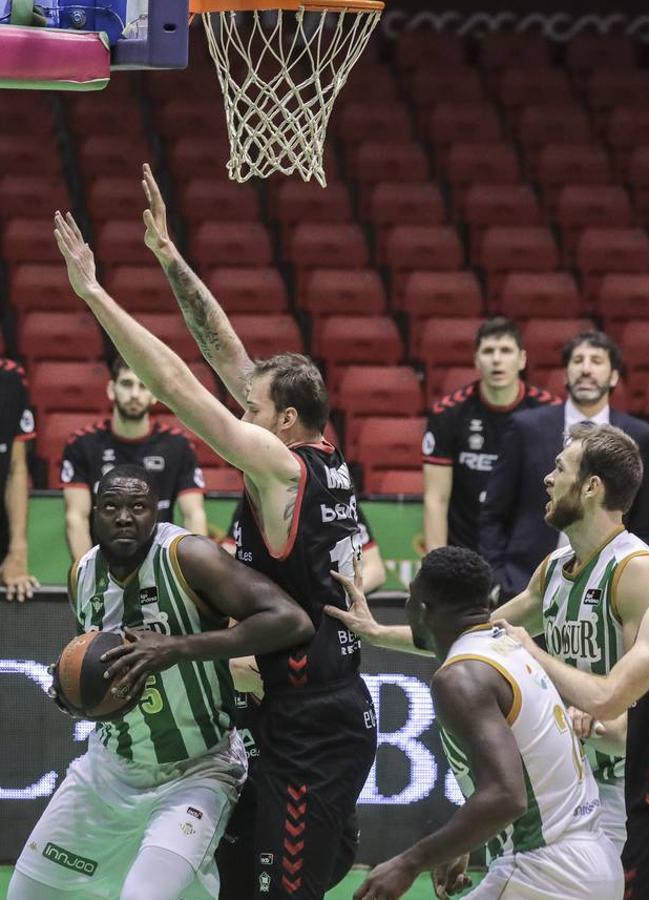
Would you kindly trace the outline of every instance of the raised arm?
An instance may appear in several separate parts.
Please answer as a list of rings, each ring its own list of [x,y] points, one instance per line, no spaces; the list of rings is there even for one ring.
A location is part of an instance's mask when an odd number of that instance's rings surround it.
[[[399,897],[409,888],[417,875],[479,847],[522,815],[527,810],[527,797],[519,750],[507,721],[503,705],[507,703],[505,692],[509,691],[509,707],[511,707],[511,691],[504,678],[488,665],[471,660],[457,663],[436,673],[432,685],[436,713],[446,730],[453,734],[467,756],[475,781],[475,791],[445,825],[398,856],[376,868],[354,896],[354,900],[361,900],[365,897]]]
[[[188,535],[178,542],[177,549],[178,565],[197,606],[207,615],[226,616],[238,621],[233,627],[196,634],[170,637],[153,633],[130,633],[133,639],[131,645],[108,652],[104,658],[114,661],[108,672],[110,678],[127,667],[131,667],[121,682],[130,686],[132,695],[137,692],[148,675],[165,669],[181,661],[226,659],[269,653],[306,643],[314,634],[313,624],[305,611],[272,581],[235,560],[209,539]]]
[[[206,360],[218,374],[234,398],[245,408],[246,389],[254,366],[241,341],[232,328],[225,312],[210,291],[182,257],[169,236],[166,219],[166,209],[160,190],[147,163],[143,167],[143,187],[149,207],[143,216],[146,227],[145,242],[155,255],[166,275],[188,326]]]
[[[198,435],[226,460],[250,476],[254,483],[262,489],[269,481],[292,482],[300,475],[299,464],[285,445],[268,430],[239,420],[203,386],[180,357],[121,308],[97,281],[93,254],[70,213],[64,218],[58,211],[55,216],[55,238],[66,263],[71,285],[79,297],[85,301],[130,367],[147,387],[178,416],[189,429]]]

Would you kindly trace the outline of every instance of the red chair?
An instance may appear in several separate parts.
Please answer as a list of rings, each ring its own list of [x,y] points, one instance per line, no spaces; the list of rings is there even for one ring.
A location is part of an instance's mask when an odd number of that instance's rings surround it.
[[[178,307],[171,287],[162,269],[151,255],[151,265],[117,265],[107,269],[105,282],[108,292],[131,313],[150,312],[161,312],[174,313],[178,312]]]
[[[206,490],[210,492],[242,495],[243,489],[243,479],[240,471],[230,466],[214,468],[210,467],[203,468],[203,473]]]
[[[97,177],[88,188],[86,194],[88,212],[94,223],[98,224],[113,219],[137,221],[140,231],[141,239],[143,240],[141,185],[141,177],[127,177],[114,175]]]
[[[414,358],[421,360],[425,363],[426,382],[428,397],[432,393],[440,394],[446,371],[451,367],[466,367],[467,363],[472,360],[475,352],[475,335],[482,321],[481,319],[440,319],[427,319],[418,333],[411,334],[410,354]]]
[[[354,66],[345,85],[344,91],[336,103],[344,105],[364,100],[382,100],[391,101],[397,97],[397,86],[390,66],[369,59],[364,55]]]
[[[592,139],[592,131],[589,119],[583,107],[575,102],[556,104],[528,105],[523,108],[515,125],[516,136],[522,147],[526,158],[530,163],[533,170],[536,166],[540,150],[547,144],[568,144],[575,145],[588,144]]]
[[[436,69],[445,70],[463,65],[465,61],[465,51],[461,37],[449,31],[436,31],[431,28],[422,27],[414,29],[404,29],[399,34],[396,46],[395,59],[396,66],[402,73],[407,74],[422,66],[434,67]]]
[[[85,181],[88,182],[98,176],[109,176],[141,178],[142,161],[148,159],[150,155],[149,146],[144,136],[125,134],[123,127],[120,135],[93,134],[80,139],[77,152],[79,169]]]
[[[168,149],[167,162],[169,170],[175,182],[183,182],[193,178],[227,179],[228,175],[226,166],[230,156],[230,152],[227,139],[221,139],[192,136],[179,137],[172,140]]]
[[[412,121],[407,109],[401,101],[382,98],[373,100],[365,99],[349,102],[335,110],[330,126],[329,132],[339,138],[347,151],[365,140],[369,134],[373,140],[385,142],[407,142],[413,137]]]
[[[135,219],[122,220],[116,219],[110,219],[97,226],[95,243],[97,259],[104,265],[111,266],[128,264],[133,265],[150,265],[155,262],[155,258],[144,242],[144,227],[142,221]]]
[[[633,412],[638,412],[644,409],[647,384],[649,380],[649,358],[647,354],[647,349],[649,338],[649,321],[635,321],[629,321],[620,331],[620,345],[623,357],[628,370],[627,384],[629,401],[629,409]]]
[[[390,495],[398,497],[405,496],[422,497],[424,489],[424,478],[422,468],[418,469],[398,469],[382,470],[368,474],[367,480],[365,484],[365,492],[385,496]]]
[[[421,469],[421,440],[425,426],[425,419],[421,417],[409,418],[371,418],[365,419],[359,432],[356,459],[364,467],[364,490],[372,492],[376,484],[375,477],[380,470],[399,469]]]
[[[11,174],[0,177],[0,219],[31,218],[51,218],[54,210],[59,209],[65,211],[70,207],[70,201],[66,185],[61,177],[53,175],[39,175]]]
[[[403,354],[401,338],[394,320],[386,316],[332,316],[322,320],[322,326],[312,342],[312,355],[323,360],[327,368],[327,384],[332,396],[332,402],[336,400],[341,371],[341,367],[354,364],[375,364],[378,358],[383,365],[396,365],[401,361]]]
[[[60,468],[64,447],[73,436],[92,430],[93,418],[87,411],[81,412],[68,412],[50,413],[39,426],[36,441],[37,454],[47,462],[48,480],[49,489],[62,488],[60,480]]]
[[[436,271],[445,271],[458,270],[463,266],[464,252],[456,229],[449,226],[410,226],[400,225],[392,228],[386,236],[384,255],[385,263],[390,271],[392,294],[395,308],[399,308],[409,271],[426,269]]]
[[[355,270],[321,269],[313,269],[305,276],[303,290],[298,299],[299,307],[316,319],[320,319],[332,315],[342,315],[369,316],[382,315],[386,312],[387,300],[383,283],[377,270],[368,268]]]
[[[172,349],[185,361],[199,361],[202,357],[198,345],[186,326],[179,309],[172,313],[154,313],[148,312],[138,315],[138,321],[161,340],[165,344]]]
[[[8,135],[21,135],[38,136],[38,141],[42,138],[49,141],[54,133],[53,104],[50,96],[45,92],[33,91],[27,92],[19,90],[14,91],[3,90],[0,100],[0,120],[2,121],[4,133]]]
[[[86,415],[98,416],[108,413],[110,406],[105,387],[111,375],[105,363],[76,361],[44,361],[35,363],[31,375],[32,397],[38,412],[39,421],[44,421],[44,417],[52,411],[85,412]]]
[[[502,138],[502,127],[496,108],[488,101],[474,103],[441,103],[435,107],[427,124],[426,133],[435,150],[436,156],[444,167],[446,163],[451,145],[459,142],[466,143],[498,143]]]
[[[337,223],[352,223],[354,219],[350,194],[346,184],[341,181],[330,182],[325,190],[315,181],[306,183],[285,178],[273,195],[269,204],[271,217],[278,220],[281,226],[282,240],[282,250],[285,256],[289,253],[295,228],[302,223],[326,224]]]
[[[0,254],[9,264],[22,263],[63,263],[53,233],[53,222],[51,216],[43,219],[20,218],[8,220],[1,229]]]
[[[197,177],[178,185],[178,208],[184,219],[192,226],[208,221],[251,222],[260,218],[259,198],[252,184],[240,184],[212,177]]]
[[[557,203],[557,221],[562,230],[564,257],[564,263],[570,265],[574,263],[576,249],[581,235],[587,227],[617,228],[630,227],[633,223],[633,212],[629,196],[623,187],[616,185],[566,185],[560,192]]]
[[[93,315],[85,310],[79,310],[75,312],[33,312],[24,317],[19,332],[19,345],[23,356],[27,359],[29,371],[35,361],[44,359],[55,360],[97,360],[103,355],[103,345],[99,329]]]
[[[302,282],[307,270],[321,267],[358,269],[365,268],[369,262],[369,252],[363,231],[357,223],[322,224],[312,223],[304,223],[296,226],[291,237],[287,253],[287,260],[295,265],[298,278],[298,291],[302,290]]]
[[[588,80],[586,91],[587,102],[597,121],[603,124],[613,108],[623,103],[645,106],[649,99],[649,73],[642,69],[626,68],[598,68],[593,71]]]
[[[638,147],[649,145],[649,110],[642,106],[624,104],[616,107],[612,110],[606,128],[606,141],[612,149],[617,170],[625,177],[628,173],[629,165],[634,149]]]
[[[590,302],[596,297],[604,275],[611,273],[649,273],[649,238],[644,230],[637,228],[589,228],[582,233],[577,247],[576,260],[584,281],[583,290],[585,299]]]
[[[190,235],[189,244],[190,254],[199,266],[204,269],[217,266],[268,267],[273,263],[272,247],[267,229],[259,222],[223,222],[207,221],[195,228]]]
[[[479,183],[486,184],[513,185],[519,183],[521,178],[519,161],[513,144],[500,141],[495,143],[454,143],[449,149],[445,170],[445,175],[452,189],[454,209],[461,215],[464,209],[466,194],[471,185]]]
[[[76,136],[96,135],[121,136],[124,131],[124,123],[128,121],[128,133],[144,137],[144,125],[136,98],[124,92],[116,93],[114,89],[119,79],[113,79],[102,92],[64,94],[64,103],[63,108],[65,120],[69,131]]]
[[[537,68],[508,68],[502,73],[498,87],[498,97],[510,121],[516,121],[524,108],[530,105],[569,103],[574,100],[573,89],[564,70],[544,66]]]
[[[422,129],[429,120],[432,108],[441,102],[474,103],[484,100],[485,90],[479,70],[472,66],[461,66],[437,70],[431,73],[430,60],[414,71],[410,87],[410,98],[416,109],[417,120]]]
[[[227,128],[223,104],[215,103],[211,96],[206,97],[188,95],[183,97],[171,96],[155,108],[155,123],[159,131],[168,138],[181,137],[188,134],[216,137],[227,137]]]
[[[230,319],[233,328],[242,341],[251,359],[260,358],[267,358],[279,353],[287,352],[304,353],[304,343],[296,321],[292,316],[285,314],[269,314],[261,315],[239,314],[231,314]]]
[[[371,416],[391,416],[402,415],[415,416],[422,412],[422,387],[414,370],[409,366],[349,366],[341,374],[337,395],[337,403],[345,414],[346,455],[353,457],[356,449],[357,438],[364,418]]]
[[[410,225],[419,226],[440,225],[447,219],[443,200],[438,187],[431,183],[411,183],[381,182],[373,187],[369,200],[368,219],[376,230],[377,244],[376,260],[382,264],[385,259],[387,238],[393,226],[400,225]]]
[[[555,368],[561,361],[561,351],[565,343],[581,331],[592,328],[592,324],[589,320],[581,319],[533,319],[525,324],[522,331],[523,343],[527,350],[530,366],[535,370],[545,368]]]
[[[217,298],[219,302],[228,313],[284,313],[288,311],[288,296],[285,282],[277,269],[270,267],[246,268],[234,268],[225,266],[210,270],[205,280],[207,286]]]
[[[53,136],[41,135],[36,140],[31,131],[19,134],[0,133],[0,172],[9,172],[13,175],[24,175],[55,176],[63,180],[61,159]]]
[[[536,69],[549,66],[551,62],[550,44],[542,35],[510,31],[495,31],[487,34],[482,42],[481,51],[481,66],[489,72],[496,72],[506,69]]]
[[[526,272],[554,272],[559,266],[559,253],[551,232],[547,227],[493,227],[486,230],[482,245],[481,262],[487,274],[489,298],[498,302],[501,293],[504,276],[513,271]]]
[[[416,182],[420,183],[429,179],[429,166],[427,156],[421,145],[412,141],[405,143],[389,143],[370,140],[359,144],[348,160],[348,175],[358,180],[360,189],[360,210],[362,218],[366,218],[372,186],[380,181]]]
[[[472,265],[480,265],[483,239],[487,229],[494,226],[509,227],[517,226],[528,227],[541,225],[541,212],[534,192],[529,185],[474,184],[468,190],[463,205],[463,219],[470,227],[470,256]]]
[[[579,86],[583,85],[587,77],[591,72],[605,69],[633,67],[636,63],[636,50],[632,39],[627,35],[607,33],[582,32],[574,37],[567,43],[566,50],[565,65],[575,78]]]
[[[410,272],[405,276],[400,308],[408,317],[411,331],[419,329],[422,319],[441,317],[479,317],[483,311],[483,299],[479,282],[475,273],[469,270],[450,272],[433,272],[424,270]]]
[[[611,168],[609,159],[603,147],[593,144],[548,144],[539,152],[536,169],[536,177],[542,189],[545,209],[552,215],[555,211],[560,191],[566,184],[599,185],[609,184],[611,180]]]
[[[602,279],[599,289],[595,298],[594,311],[603,321],[604,330],[617,338],[627,320],[640,320],[649,319],[649,274],[606,274]]]
[[[58,263],[27,263],[11,266],[9,281],[9,296],[13,307],[21,320],[29,312],[38,310],[47,311],[66,311],[75,312],[81,309],[79,299],[71,288],[65,267],[60,259]]]
[[[549,317],[556,318],[576,318],[580,312],[580,296],[576,282],[569,272],[545,272],[541,273],[510,273],[504,278],[497,312],[515,320]]]

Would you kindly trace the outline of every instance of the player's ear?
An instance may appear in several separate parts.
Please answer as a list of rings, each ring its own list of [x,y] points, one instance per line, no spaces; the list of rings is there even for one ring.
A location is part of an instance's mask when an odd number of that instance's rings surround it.
[[[110,400],[112,404],[115,400],[115,383],[112,379],[107,383],[106,392],[109,400]]]
[[[523,371],[527,365],[527,354],[525,349],[521,348],[519,350],[519,372]]]
[[[287,429],[292,427],[296,422],[298,418],[298,414],[295,407],[289,406],[282,411],[282,425]]]

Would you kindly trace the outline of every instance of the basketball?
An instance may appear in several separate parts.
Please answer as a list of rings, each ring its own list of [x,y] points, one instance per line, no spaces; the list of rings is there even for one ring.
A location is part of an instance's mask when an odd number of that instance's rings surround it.
[[[100,657],[109,650],[121,645],[126,641],[121,634],[107,631],[90,631],[71,640],[63,650],[54,668],[54,676],[53,685],[62,704],[75,714],[91,721],[110,721],[120,717],[131,710],[140,699],[139,695],[131,700],[114,696],[110,690],[113,682],[105,679],[104,674],[109,664],[101,661]]]

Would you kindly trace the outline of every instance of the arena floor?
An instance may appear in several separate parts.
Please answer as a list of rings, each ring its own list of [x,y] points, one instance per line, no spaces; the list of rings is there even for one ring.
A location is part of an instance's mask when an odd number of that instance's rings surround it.
[[[345,880],[327,895],[327,900],[351,900],[352,893],[365,877],[366,870],[360,869],[351,872]],[[410,900],[430,900],[431,896],[430,880],[422,875],[406,896]],[[0,866],[0,900],[6,900],[6,889],[13,869],[8,866]],[[479,882],[480,876],[473,873],[474,885]],[[468,890],[460,895],[455,895],[459,898],[466,896]]]

